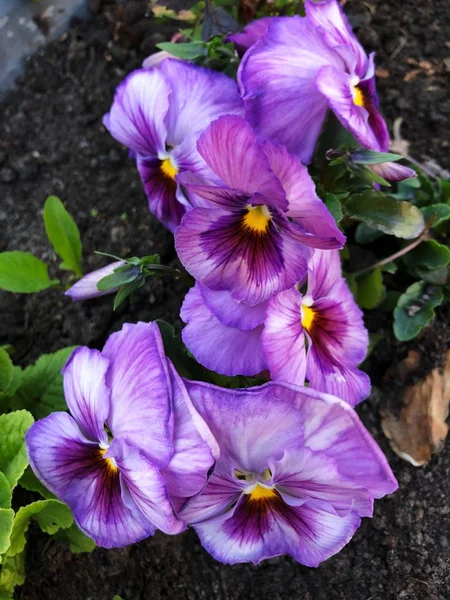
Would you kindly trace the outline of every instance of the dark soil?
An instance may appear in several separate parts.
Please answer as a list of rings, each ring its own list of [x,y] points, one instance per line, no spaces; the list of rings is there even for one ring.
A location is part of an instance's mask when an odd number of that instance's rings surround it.
[[[377,502],[373,520],[365,519],[353,541],[340,553],[315,570],[303,568],[288,558],[271,559],[259,566],[222,566],[209,557],[199,544],[193,531],[174,538],[160,535],[124,550],[107,551],[100,549],[89,555],[72,555],[65,545],[33,531],[30,535],[26,585],[16,593],[19,600],[110,600],[117,593],[125,600],[195,599],[246,600],[384,600],[411,599],[450,600],[450,444],[423,469],[415,469],[392,454],[380,430],[379,411],[397,390],[378,375],[407,354],[407,345],[394,345],[388,324],[379,323],[379,329],[387,335],[377,352],[377,364],[372,367],[383,388],[359,409],[363,421],[386,452],[401,486],[393,497]],[[110,105],[115,87],[168,33],[156,32],[145,15],[144,2],[132,1],[116,6],[113,0],[92,2],[97,11],[89,23],[75,23],[63,37],[30,59],[25,73],[7,99],[0,114],[0,250],[28,250],[50,263],[52,274],[58,276],[57,260],[45,236],[41,212],[46,197],[52,193],[60,196],[79,225],[83,239],[85,272],[103,265],[107,259],[93,255],[94,249],[127,256],[160,252],[164,264],[177,264],[170,234],[150,216],[140,182],[125,149],[112,140],[100,121]],[[370,3],[374,18],[359,32],[369,49],[375,49],[383,78],[378,81],[382,105],[391,126],[396,117],[404,118],[403,134],[411,143],[411,154],[421,161],[432,158],[449,168],[448,140],[444,131],[450,108],[445,79],[448,69],[450,8],[446,1],[415,0],[405,4],[381,0]],[[101,347],[106,337],[124,322],[160,318],[179,325],[178,310],[185,290],[182,283],[156,278],[116,313],[111,312],[111,297],[74,305],[57,290],[32,296],[16,296],[0,292],[0,343],[12,343],[16,349],[15,362],[26,366],[44,352],[52,352],[66,345],[79,344]],[[427,369],[439,363],[441,351],[449,342],[443,312],[439,321],[415,343],[427,358]],[[364,4],[352,2],[352,11],[362,13]],[[420,71],[413,76],[404,77],[415,68]]]

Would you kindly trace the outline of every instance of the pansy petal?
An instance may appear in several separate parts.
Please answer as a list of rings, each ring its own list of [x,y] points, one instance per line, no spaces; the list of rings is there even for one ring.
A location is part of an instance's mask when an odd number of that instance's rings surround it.
[[[221,453],[226,454],[240,469],[258,473],[266,470],[269,457],[275,458],[288,447],[301,444],[303,423],[300,414],[291,404],[272,397],[271,389],[261,387],[242,390],[223,389],[212,385],[198,382],[186,381],[187,388],[194,405],[208,424],[221,449]]]
[[[199,523],[194,526],[205,549],[215,558],[224,563],[234,564],[244,562],[252,562],[257,564],[266,559],[285,554],[289,554],[302,564],[313,567],[337,552],[350,540],[360,523],[360,518],[352,512],[342,517],[323,511],[312,503],[299,507],[289,506],[278,496],[272,504],[253,502],[244,494],[230,517],[226,513],[220,517],[205,522]]]
[[[67,413],[55,413],[35,423],[28,431],[26,435],[27,448],[31,466],[38,477],[47,488],[70,507],[79,528],[99,545],[108,548],[125,546],[138,541],[154,533],[154,528],[137,508],[133,510],[125,504],[122,498],[122,488],[119,471],[106,460],[98,445],[88,442],[81,434],[73,419]]]
[[[308,279],[307,297],[315,299],[333,294],[334,287],[342,281],[342,270],[339,252],[335,250],[315,250],[308,264],[310,275]],[[333,295],[338,302],[341,297]]]
[[[186,172],[180,174],[177,178],[178,183],[185,188],[186,188],[189,194],[193,194],[196,198],[200,198],[200,202],[194,202],[194,206],[206,208],[242,209],[247,205],[249,198],[239,190],[232,188],[208,185],[190,172]]]
[[[104,429],[104,425],[108,418],[110,407],[110,392],[105,382],[106,374],[110,364],[108,359],[97,350],[92,350],[86,347],[75,349],[62,371],[64,377],[64,393],[69,410],[82,431],[88,438],[99,443],[107,441],[107,435]]]
[[[276,488],[286,503],[292,506],[300,506],[311,500],[316,500],[323,503],[323,509],[340,516],[345,516],[351,511],[355,511],[360,516],[372,516],[373,508],[373,502],[372,498],[364,487],[358,486],[355,482],[344,477],[339,471],[336,462],[331,458],[320,452],[314,452],[307,448],[291,448],[286,451],[283,458],[277,461],[271,461],[269,465]]]
[[[302,386],[305,380],[306,366],[305,335],[301,322],[301,305],[302,297],[296,287],[276,295],[269,300],[264,328],[261,338],[264,354],[273,380],[284,381]]]
[[[225,325],[231,327],[235,327],[243,331],[248,331],[253,329],[258,326],[263,324],[266,314],[267,302],[265,302],[252,306],[234,300],[229,292],[225,291],[216,291],[197,283],[205,304],[216,317]]]
[[[251,330],[243,331],[234,327],[224,325],[211,311],[205,304],[197,283],[187,294],[182,307],[180,315],[183,321],[187,324],[181,333],[184,343],[199,363],[209,369],[228,376],[241,375],[253,376],[266,369],[266,364],[261,347],[260,340],[262,324]]]
[[[269,204],[283,209],[287,208],[287,204],[284,191],[279,181],[270,169],[269,162],[258,142],[255,134],[249,124],[243,119],[239,117],[226,115],[216,120],[200,137],[198,143],[198,150],[212,170],[217,174],[228,187],[238,189],[247,194],[251,195],[257,192],[266,196]]]
[[[113,441],[104,457],[108,459],[112,459],[119,470],[123,484],[122,496],[126,505],[136,513],[136,506],[144,517],[156,528],[168,534],[176,534],[181,532],[185,527],[184,523],[176,517],[169,496],[165,480],[159,469],[142,455],[137,448],[131,446],[122,439],[118,438]]]
[[[353,96],[351,75],[341,71],[332,66],[324,66],[318,72],[315,80],[318,89],[327,99],[330,107],[344,127],[348,129],[363,146],[378,151],[385,151],[380,142],[369,122],[369,113],[367,109],[362,106],[356,105]]]
[[[241,56],[262,37],[267,30],[270,23],[275,17],[265,17],[253,21],[246,26],[242,32],[232,34],[227,37],[227,41],[233,43],[239,55]]]
[[[271,167],[279,179],[285,191],[289,205],[287,215],[302,227],[305,231],[324,238],[335,238],[336,247],[342,246],[345,242],[345,236],[339,229],[333,217],[322,200],[317,196],[314,183],[308,172],[307,168],[300,162],[299,158],[288,153],[285,147],[266,142],[262,146],[269,159]]]
[[[173,403],[174,421],[174,454],[169,464],[162,472],[171,497],[184,498],[194,496],[203,488],[207,481],[208,472],[219,455],[219,448],[217,443],[205,421],[194,407],[183,382],[171,363],[170,370],[173,383],[174,395]]]
[[[111,335],[108,339],[102,352],[109,360],[111,365],[107,375],[107,383],[111,391],[111,409],[108,424],[114,437],[121,437],[132,445],[139,447],[149,459],[159,467],[165,467],[172,457],[173,451],[172,438],[173,426],[171,410],[172,386],[160,333],[157,324],[140,322],[136,324],[125,324],[120,331]]]
[[[113,293],[115,290],[100,291],[97,286],[98,282],[105,277],[112,274],[115,269],[124,265],[126,261],[116,261],[89,273],[83,277],[72,286],[64,294],[71,297],[73,301],[80,301],[102,296],[108,294]]]
[[[150,210],[172,233],[181,221],[182,216],[186,213],[187,207],[179,202],[177,196],[177,184],[175,180],[165,175],[161,170],[161,161],[158,159],[137,158],[137,167],[147,195]]]
[[[314,84],[314,77],[321,66],[333,64],[344,69],[345,65],[339,56],[325,44],[321,36],[314,27],[309,26],[306,19],[295,16],[272,20],[267,32],[259,42],[247,51],[241,63],[238,73],[238,79],[246,110],[246,117],[261,137],[286,146],[289,152],[297,155],[307,165],[310,161],[327,112],[327,103]]]
[[[413,178],[417,177],[416,171],[397,162],[386,162],[377,164],[369,165],[365,165],[374,172],[379,175],[383,178],[388,181],[399,182],[409,178]]]
[[[104,118],[104,124],[114,138],[121,143],[142,156],[156,158],[159,153],[165,152],[165,147],[167,131],[165,121],[166,115],[169,108],[169,99],[170,89],[158,69],[133,71],[120,85],[116,91],[114,101],[110,111]]]
[[[314,451],[323,452],[334,459],[341,474],[367,489],[376,499],[397,490],[398,485],[383,453],[361,422],[356,412],[346,403],[336,397],[308,388],[303,388],[286,384],[282,385],[270,382],[263,387],[275,398],[284,402],[290,402],[301,412],[305,430],[304,445]]]
[[[224,74],[179,60],[173,59],[166,59],[157,67],[172,89],[167,117],[167,144],[171,146],[178,146],[190,134],[204,130],[211,122],[221,115],[226,114],[243,114],[243,107],[235,81]]]
[[[335,360],[324,350],[313,342],[308,352],[306,376],[310,384],[313,388],[336,396],[354,406],[369,396],[370,392],[370,379],[367,374],[353,366],[348,366]]]

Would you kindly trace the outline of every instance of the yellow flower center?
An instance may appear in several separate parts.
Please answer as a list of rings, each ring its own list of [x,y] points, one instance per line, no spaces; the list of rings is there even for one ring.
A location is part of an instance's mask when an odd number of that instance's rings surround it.
[[[276,492],[274,488],[268,488],[261,485],[257,484],[255,488],[250,492],[249,497],[250,500],[255,501],[264,500],[272,498],[276,496]]]
[[[175,179],[175,177],[178,173],[179,169],[173,165],[173,164],[170,159],[171,158],[165,158],[161,163],[160,168],[163,175],[173,180]]]
[[[247,209],[247,212],[244,217],[244,225],[253,231],[260,233],[264,233],[267,231],[271,218],[268,208],[264,204],[259,206],[251,207],[250,205]]]
[[[304,305],[302,305],[301,310],[301,322],[303,327],[308,331],[311,329],[314,320],[316,315],[316,313],[311,307]]]
[[[355,105],[359,106],[364,107],[365,101],[363,93],[360,88],[356,85],[352,87],[353,97],[353,101]]]
[[[115,472],[114,473],[118,471],[118,468],[116,462],[112,459],[107,457],[105,458],[104,456],[107,451],[108,450],[103,448],[99,450],[100,456],[101,454],[102,459],[106,461],[108,470],[111,472]]]

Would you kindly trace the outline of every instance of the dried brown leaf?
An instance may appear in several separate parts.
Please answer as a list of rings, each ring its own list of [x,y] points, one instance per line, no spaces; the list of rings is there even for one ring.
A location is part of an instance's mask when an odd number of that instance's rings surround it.
[[[375,72],[377,77],[381,79],[385,79],[390,77],[390,73],[389,70],[381,67],[377,67]]]
[[[449,412],[450,394],[450,351],[448,351],[443,369],[435,368],[423,379],[414,384],[404,388],[402,399],[402,407],[398,417],[388,411],[382,412],[382,429],[388,439],[393,450],[402,458],[408,461],[415,466],[421,466],[427,463],[433,454],[439,452],[443,447],[448,431],[448,426],[446,422]],[[409,365],[402,365],[403,372],[410,372],[411,359],[408,355]]]

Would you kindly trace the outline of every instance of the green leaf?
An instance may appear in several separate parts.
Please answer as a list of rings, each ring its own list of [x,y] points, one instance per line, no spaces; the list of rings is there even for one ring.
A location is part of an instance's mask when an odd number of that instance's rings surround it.
[[[421,279],[430,284],[444,286],[449,280],[449,271],[448,267],[444,267],[432,270],[426,268],[416,267],[409,267],[408,271],[411,275],[417,279]]]
[[[439,203],[420,208],[425,221],[428,225],[432,218],[436,218],[431,228],[435,228],[442,223],[450,219],[450,205]]]
[[[14,515],[14,511],[9,508],[5,509],[0,507],[0,555],[4,554],[10,546],[10,540],[13,527]]]
[[[439,179],[439,187],[440,197],[441,201],[449,205],[450,201],[450,179]]]
[[[37,478],[33,471],[32,471],[31,467],[27,467],[27,468],[19,481],[19,485],[25,489],[29,491],[35,492],[40,494],[43,498],[48,499],[54,499],[55,497]]]
[[[44,207],[44,220],[46,233],[57,254],[62,258],[63,262],[60,266],[63,269],[74,271],[77,276],[82,277],[81,261],[82,247],[79,230],[73,218],[68,212],[59,198],[55,196],[49,196],[46,201]]]
[[[51,535],[55,533],[60,529],[64,529],[70,527],[73,522],[72,514],[68,506],[55,499],[50,499],[46,500],[40,500],[32,503],[19,509],[15,516],[10,541],[10,546],[7,552],[7,556],[14,556],[20,553],[24,550],[26,543],[26,533],[32,518],[38,523],[42,531]]]
[[[363,245],[371,243],[384,235],[382,232],[371,228],[363,222],[359,222],[357,226],[355,232],[355,241],[359,244]]]
[[[11,507],[12,495],[12,491],[8,481],[4,473],[0,472],[0,509],[8,509]]]
[[[335,220],[338,224],[342,220],[343,216],[341,202],[337,196],[331,193],[327,193],[324,200],[325,204]]]
[[[423,281],[418,281],[408,287],[404,294],[401,295],[394,311],[394,334],[399,341],[407,341],[416,337],[419,333],[434,317],[434,308],[441,304],[443,300],[443,294],[441,288],[428,285]]]
[[[0,416],[0,469],[6,477],[11,488],[14,489],[23,473],[28,465],[28,461],[25,444],[25,433],[34,421],[32,416],[27,410],[22,410],[6,414]]]
[[[122,285],[115,297],[114,301],[113,310],[115,311],[124,301],[124,300],[140,287],[144,284],[145,278],[141,273],[141,275],[129,283]]]
[[[103,291],[112,291],[123,285],[133,282],[140,275],[141,271],[140,266],[125,265],[114,270],[114,272],[98,281],[97,286],[98,290]]]
[[[373,229],[375,229],[387,234],[394,235],[399,238],[410,239],[417,237],[421,233],[424,228],[424,220],[420,210],[416,207],[405,201],[398,201],[375,190],[367,190],[361,193],[353,195],[346,199],[343,205],[345,214],[358,219]]]
[[[9,355],[3,348],[0,348],[0,393],[4,392],[8,389],[12,382],[14,375],[14,369],[13,364]]]
[[[418,246],[406,254],[403,258],[404,263],[409,267],[424,267],[430,270],[432,270],[444,267],[448,265],[450,261],[450,249],[446,246],[433,239],[430,239],[423,242]]]
[[[25,582],[25,553],[22,552],[13,557],[6,557],[3,562],[0,572],[0,600],[6,599],[7,600],[12,599],[12,594],[16,586],[21,585]]]
[[[34,293],[39,292],[59,283],[59,280],[51,280],[48,274],[48,266],[30,253],[17,251],[0,252],[0,289],[11,292],[18,293]]]
[[[0,391],[0,402],[5,399],[12,398],[20,386],[22,382],[22,369],[17,366],[13,366],[13,376],[11,381],[8,387],[4,391]],[[9,403],[5,403],[6,405]]]
[[[385,288],[383,284],[383,278],[381,268],[376,268],[371,272],[358,278],[357,283],[356,301],[361,308],[366,309],[373,309],[383,302],[385,295]]]
[[[403,156],[399,154],[387,153],[373,151],[371,150],[361,149],[355,151],[351,153],[351,159],[353,163],[360,164],[378,164],[386,162],[393,162],[401,160]]]
[[[207,47],[205,42],[195,41],[196,42],[184,43],[179,43],[163,42],[156,45],[156,47],[171,54],[173,56],[186,60],[193,60],[207,55]]]
[[[63,411],[68,409],[64,398],[63,387],[63,379],[61,374],[61,370],[76,346],[64,348],[52,354],[45,354],[41,356],[35,364],[27,367],[23,373],[23,382],[11,402],[13,407],[26,407],[37,418],[42,418],[55,411]]]
[[[62,539],[68,541],[70,549],[72,553],[83,553],[92,552],[96,546],[95,542],[81,531],[74,522],[71,526],[66,529],[62,529],[55,534],[55,539]]]

